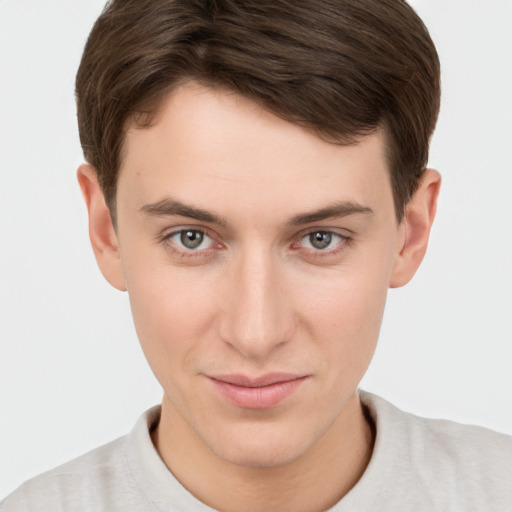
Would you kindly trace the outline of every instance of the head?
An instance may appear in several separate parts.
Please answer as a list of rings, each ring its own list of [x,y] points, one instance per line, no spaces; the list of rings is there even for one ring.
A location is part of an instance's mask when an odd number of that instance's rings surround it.
[[[149,362],[165,393],[163,404],[184,437],[201,442],[215,455],[239,465],[279,465],[300,457],[340,422],[370,361],[377,340],[388,287],[401,286],[410,280],[423,258],[435,209],[440,177],[425,167],[439,103],[439,67],[436,52],[423,24],[407,4],[399,0],[210,1],[188,0],[115,0],[109,3],[91,32],[77,78],[77,95],[81,141],[88,164],[78,174],[89,210],[91,241],[102,272],[112,285],[129,293],[137,332]],[[232,392],[230,381],[260,383],[277,378],[298,381],[251,398]]]

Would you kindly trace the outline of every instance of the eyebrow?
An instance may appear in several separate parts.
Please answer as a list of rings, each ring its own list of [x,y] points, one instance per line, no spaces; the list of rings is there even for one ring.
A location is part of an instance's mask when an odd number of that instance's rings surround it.
[[[373,214],[373,210],[370,208],[351,201],[341,201],[315,211],[296,215],[297,216],[292,217],[288,223],[290,226],[294,226],[316,222],[332,218],[340,218],[351,215],[358,214],[362,214],[369,215]]]
[[[191,218],[199,221],[206,222],[223,226],[227,226],[227,220],[203,209],[183,204],[181,202],[167,198],[154,203],[146,204],[139,209],[144,213],[151,216],[179,216]],[[364,214],[368,215],[373,213],[372,209],[354,202],[348,201],[342,201],[317,210],[296,215],[286,223],[290,226],[296,226],[320,221],[332,218],[339,218],[356,214]]]
[[[144,213],[151,216],[181,216],[195,219],[199,221],[206,222],[223,226],[227,225],[227,220],[203,209],[187,205],[171,199],[164,199],[160,201],[142,206],[140,210]]]

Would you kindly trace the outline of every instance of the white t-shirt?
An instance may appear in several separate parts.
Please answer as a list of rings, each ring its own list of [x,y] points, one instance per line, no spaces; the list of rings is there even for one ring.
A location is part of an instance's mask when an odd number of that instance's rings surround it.
[[[334,512],[374,511],[383,512],[413,512],[455,511],[512,512],[512,437],[496,433],[480,427],[466,426],[448,421],[423,419],[401,411],[377,396],[361,391],[361,398],[376,425],[376,440],[370,463],[360,480],[344,498],[330,510]],[[176,480],[160,458],[152,443],[149,431],[159,417],[159,407],[154,407],[143,414],[130,434],[59,467],[28,481],[0,504],[0,512],[158,512],[209,512],[213,510],[194,497]]]

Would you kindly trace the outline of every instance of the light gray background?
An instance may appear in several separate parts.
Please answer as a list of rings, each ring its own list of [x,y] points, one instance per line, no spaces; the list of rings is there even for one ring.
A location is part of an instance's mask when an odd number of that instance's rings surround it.
[[[26,479],[127,432],[142,411],[160,400],[160,391],[140,351],[131,320],[127,296],[108,287],[96,267],[88,242],[86,215],[74,174],[82,159],[75,122],[73,82],[85,38],[104,0],[0,0],[0,497]],[[362,386],[417,414],[479,424],[512,434],[512,98],[512,0],[415,0],[414,4],[430,29],[442,59],[444,91],[442,113],[432,146],[431,164],[442,172],[444,179],[440,207],[427,258],[413,282],[404,289],[391,291],[379,347]]]

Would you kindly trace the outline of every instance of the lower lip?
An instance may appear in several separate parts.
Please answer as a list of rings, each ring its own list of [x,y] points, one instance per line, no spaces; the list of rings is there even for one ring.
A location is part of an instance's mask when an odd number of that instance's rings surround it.
[[[307,377],[302,377],[293,380],[275,383],[270,385],[257,387],[249,387],[241,386],[213,379],[210,379],[216,388],[227,400],[236,405],[244,408],[253,409],[265,409],[275,407],[285,399],[296,391]]]

